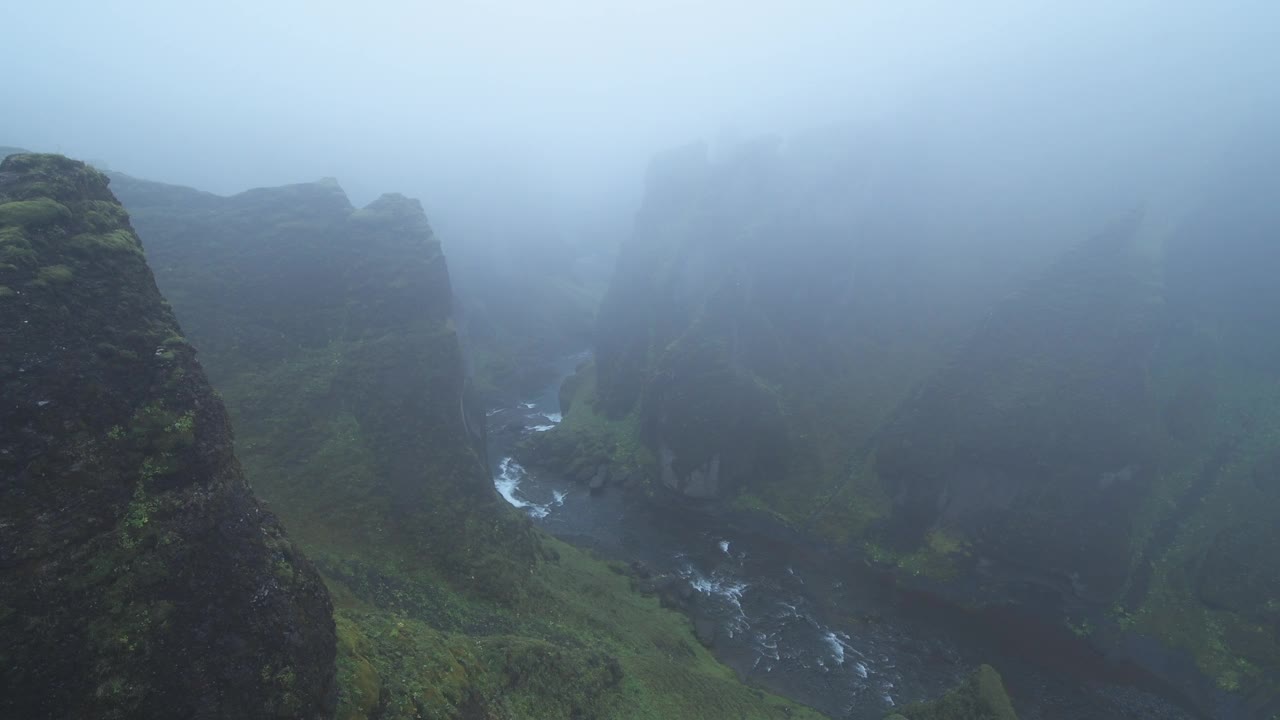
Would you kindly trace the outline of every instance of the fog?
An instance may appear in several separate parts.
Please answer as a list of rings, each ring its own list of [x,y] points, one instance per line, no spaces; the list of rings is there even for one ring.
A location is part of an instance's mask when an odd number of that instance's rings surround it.
[[[251,187],[337,176],[357,203],[391,190],[420,197],[447,246],[554,235],[616,243],[639,201],[645,164],[655,151],[700,138],[712,141],[770,133],[787,137],[816,127],[839,126],[971,176],[998,176],[1029,191],[1068,194],[1103,183],[1137,201],[1168,193],[1249,130],[1259,130],[1276,97],[1274,36],[1280,11],[1274,3],[824,2],[489,2],[232,2],[193,6],[163,2],[55,2],[12,5],[4,10],[6,82],[0,137],[7,144],[83,157],[138,176],[229,194]]]
[[[100,175],[59,157],[9,157],[0,181],[0,717],[260,717],[552,717],[953,717],[1104,717],[1239,720],[1280,717],[1280,242],[1280,3],[1275,0],[602,0],[223,0],[28,0],[0,5],[0,147],[62,153],[109,171],[115,206]],[[335,177],[356,206],[395,192],[421,200],[447,265],[414,204],[397,197],[354,212],[327,182],[221,199],[145,180],[226,194]],[[608,567],[543,532],[615,560]],[[943,697],[936,714],[908,704]]]

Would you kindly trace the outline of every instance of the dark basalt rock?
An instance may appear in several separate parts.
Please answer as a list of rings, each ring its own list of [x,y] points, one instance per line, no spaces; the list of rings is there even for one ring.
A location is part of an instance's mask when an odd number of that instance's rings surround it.
[[[255,501],[233,453],[229,419],[155,284],[138,239],[100,172],[58,155],[10,155],[0,166],[0,477],[0,716],[16,718],[325,718],[333,715],[336,700],[334,623],[328,594],[311,565],[290,543],[276,519]]]
[[[1136,218],[1077,248],[1022,293],[1001,304],[960,353],[882,432],[875,465],[894,503],[891,541],[914,546],[932,529],[943,526],[972,540],[987,560],[1017,567],[1012,583],[1025,582],[1020,568],[1033,569],[1036,576],[1059,576],[1060,589],[1098,599],[1110,599],[1126,579],[1130,560],[1114,549],[1128,547],[1132,518],[1152,479],[1157,411],[1146,381],[1157,334],[1161,298],[1145,280],[1155,274],[1155,264],[1135,248]]]

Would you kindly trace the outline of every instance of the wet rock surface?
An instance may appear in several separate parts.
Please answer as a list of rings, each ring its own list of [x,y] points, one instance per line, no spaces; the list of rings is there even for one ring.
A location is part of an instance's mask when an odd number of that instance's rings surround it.
[[[695,638],[746,679],[840,718],[879,720],[900,704],[942,697],[986,662],[1002,672],[1020,718],[1034,720],[1081,717],[1189,720],[1198,717],[1148,689],[1125,688],[1121,677],[1096,655],[1069,656],[1077,666],[1044,665],[1034,649],[1011,641],[1025,633],[1012,624],[1007,635],[998,629],[1002,620],[953,615],[928,602],[903,602],[888,569],[863,566],[782,526],[771,527],[759,518],[640,502],[619,487],[595,496],[576,479],[533,464],[519,473],[519,482],[504,485],[504,493],[547,531],[621,561],[614,569],[627,574],[633,587],[688,615]],[[554,385],[528,403],[493,413],[492,418],[520,411],[536,416],[552,415],[557,401]],[[514,461],[504,455],[523,446],[521,436],[492,437],[496,477],[512,477],[498,471]],[[1060,652],[1043,646],[1046,656]]]
[[[312,566],[291,544],[277,520],[255,500],[234,457],[228,417],[154,282],[137,237],[102,174],[78,162],[52,155],[13,155],[0,165],[0,355],[0,478],[0,716],[19,718],[66,717],[331,717],[336,702],[335,633],[329,596]]]

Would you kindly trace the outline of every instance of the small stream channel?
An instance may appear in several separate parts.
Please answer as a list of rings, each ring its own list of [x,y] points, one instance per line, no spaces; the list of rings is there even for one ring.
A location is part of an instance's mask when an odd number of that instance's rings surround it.
[[[972,616],[924,597],[905,595],[875,573],[860,571],[820,548],[738,528],[711,513],[659,511],[644,503],[626,502],[622,491],[613,487],[596,494],[554,473],[526,469],[510,455],[514,444],[529,434],[548,431],[561,420],[557,386],[586,355],[565,358],[557,381],[531,399],[488,412],[490,461],[496,488],[514,506],[529,514],[545,531],[610,558],[642,561],[658,572],[679,574],[694,587],[697,615],[714,624],[712,648],[718,658],[745,679],[843,720],[879,720],[903,703],[940,696],[985,661],[1003,674],[1021,720],[1200,720],[1198,716],[1143,687],[1143,677],[1128,677],[1065,631],[1056,636],[1017,625],[1016,618]]]

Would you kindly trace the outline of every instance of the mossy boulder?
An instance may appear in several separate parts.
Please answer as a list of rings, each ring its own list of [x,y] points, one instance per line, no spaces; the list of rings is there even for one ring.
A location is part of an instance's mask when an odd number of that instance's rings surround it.
[[[328,718],[336,703],[335,640],[329,596],[313,567],[289,541],[277,520],[255,501],[233,452],[230,423],[139,251],[138,240],[101,172],[61,156],[17,154],[0,163],[0,236],[26,250],[29,262],[0,266],[0,282],[12,290],[0,315],[0,383],[5,389],[0,417],[0,602],[0,714],[9,717],[273,717]],[[79,240],[107,232],[126,248]]]
[[[30,200],[11,201],[0,205],[0,224],[25,228],[36,228],[70,220],[70,211],[63,205],[48,198],[38,198]]]
[[[897,718],[904,720],[1018,720],[999,674],[991,666],[983,665],[960,686],[936,701],[909,705],[900,712],[889,716],[886,720]]]

